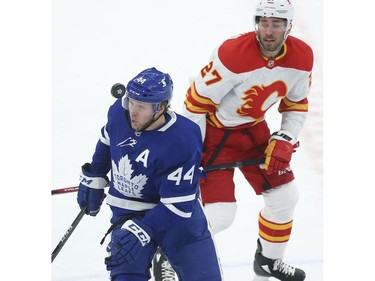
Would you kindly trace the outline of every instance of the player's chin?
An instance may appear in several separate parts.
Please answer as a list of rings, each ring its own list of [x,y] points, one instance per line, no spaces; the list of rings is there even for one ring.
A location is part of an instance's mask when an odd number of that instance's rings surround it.
[[[263,45],[266,50],[270,52],[272,52],[276,50],[277,48],[276,44],[273,42],[269,42],[265,41]]]
[[[138,122],[134,121],[131,121],[131,125],[132,129],[137,130],[139,130],[141,126],[140,126]]]

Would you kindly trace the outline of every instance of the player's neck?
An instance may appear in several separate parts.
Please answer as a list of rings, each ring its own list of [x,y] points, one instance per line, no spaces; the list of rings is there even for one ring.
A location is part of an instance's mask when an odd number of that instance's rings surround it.
[[[155,117],[157,118],[146,130],[146,131],[153,130],[160,127],[165,124],[166,120],[166,118],[164,114],[160,114],[162,115],[159,117]]]

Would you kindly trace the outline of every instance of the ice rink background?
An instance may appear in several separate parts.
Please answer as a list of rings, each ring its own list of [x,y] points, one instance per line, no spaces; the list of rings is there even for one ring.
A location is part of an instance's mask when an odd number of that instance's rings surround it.
[[[107,226],[108,214],[105,205],[97,218],[85,217],[52,265],[49,255],[78,212],[74,195],[49,196],[50,189],[76,185],[80,164],[90,158],[108,107],[113,101],[109,94],[109,88],[116,82],[125,82],[143,68],[153,65],[171,73],[176,87],[173,107],[177,111],[187,84],[187,76],[194,74],[204,65],[213,47],[227,36],[252,29],[251,16],[255,1],[238,1],[235,5],[221,1],[194,1],[178,4],[171,1],[156,1],[130,2],[123,10],[124,1],[23,1],[21,10],[18,1],[6,4],[0,19],[4,43],[0,47],[2,80],[0,84],[3,99],[1,117],[4,135],[1,153],[4,166],[4,202],[0,207],[3,225],[1,246],[5,258],[2,263],[4,278],[58,280],[104,280],[106,275],[102,262],[103,247],[98,244]],[[373,239],[366,231],[373,221],[373,185],[369,176],[373,171],[372,159],[374,154],[367,134],[371,126],[374,98],[371,94],[371,73],[362,70],[373,63],[373,58],[355,59],[347,54],[354,54],[363,41],[353,40],[353,34],[362,39],[368,38],[367,32],[345,22],[352,14],[350,7],[339,6],[340,1],[331,1],[325,6],[324,39],[324,162],[322,158],[323,66],[322,3],[314,1],[295,1],[296,15],[292,35],[302,38],[312,46],[316,56],[313,90],[310,100],[314,108],[301,138],[302,147],[294,157],[293,166],[302,192],[291,243],[285,260],[306,269],[308,280],[323,280],[368,280],[368,270],[372,265],[371,253],[375,252]],[[238,217],[232,228],[216,237],[221,256],[226,280],[251,280],[253,275],[251,268],[256,232],[256,215],[261,205],[261,197],[255,197],[238,175]],[[157,36],[164,22],[171,37]],[[361,10],[370,10],[374,3],[364,1]],[[365,97],[356,104],[351,98],[352,93]],[[370,26],[369,17],[363,17],[362,26]],[[167,48],[160,46],[160,37],[165,40]],[[158,18],[161,14],[169,17],[165,20]],[[156,7],[155,3],[166,3]]]
[[[134,75],[145,68],[153,66],[170,73],[175,85],[172,107],[179,113],[187,87],[189,76],[194,75],[207,63],[212,49],[227,37],[253,29],[252,16],[256,1],[237,1],[235,7],[230,1],[199,1],[179,2],[170,0],[150,1],[53,1],[52,27],[53,51],[52,142],[52,188],[61,188],[77,184],[80,167],[85,161],[90,161],[101,127],[105,123],[108,106],[115,101],[108,91],[115,82],[127,83]],[[322,197],[322,121],[322,9],[321,2],[307,3],[296,3],[295,26],[292,33],[312,46],[315,52],[314,82],[311,94],[311,116],[300,139],[302,147],[292,161],[301,191],[301,200],[297,210],[292,237],[285,260],[306,270],[309,280],[322,281],[323,260]],[[230,229],[217,235],[216,240],[223,267],[225,281],[249,280],[253,276],[252,265],[257,235],[257,216],[262,204],[262,197],[257,197],[238,172],[236,176],[238,206],[238,217]],[[103,263],[105,247],[98,244],[108,227],[109,211],[105,204],[97,217],[84,217],[72,236],[52,265],[52,280],[103,280],[107,275]],[[79,211],[75,194],[53,196],[52,201],[52,250]],[[278,129],[280,118],[275,106],[275,111],[268,113],[273,130]]]

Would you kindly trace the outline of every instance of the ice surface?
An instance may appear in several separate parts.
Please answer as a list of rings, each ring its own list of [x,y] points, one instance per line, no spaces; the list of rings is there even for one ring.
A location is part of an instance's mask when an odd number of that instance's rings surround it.
[[[153,66],[170,73],[175,85],[173,109],[180,112],[190,76],[195,75],[206,63],[213,48],[229,36],[253,30],[252,15],[257,0],[226,1],[222,0],[189,1],[155,0],[131,1],[53,0],[52,23],[52,190],[77,185],[81,164],[90,161],[99,135],[100,128],[104,124],[108,107],[114,100],[109,91],[113,84],[119,82],[125,83],[142,69]],[[292,35],[302,39],[312,46],[315,56],[313,83],[310,99],[310,115],[300,139],[301,146],[293,157],[292,165],[297,178],[296,182],[300,189],[300,201],[296,211],[292,236],[285,258],[286,262],[304,269],[307,274],[306,280],[323,281],[323,110],[322,1],[314,1],[294,1],[295,17]],[[257,216],[263,202],[261,196],[256,196],[240,174],[236,172],[238,215],[232,227],[215,237],[223,268],[225,281],[253,280],[252,262],[256,245],[257,231]],[[104,205],[96,218],[85,216],[51,266],[52,281],[73,280],[105,280],[108,276],[104,266],[105,247],[98,244],[109,225],[109,209]],[[75,193],[52,196],[51,253],[79,211]],[[271,128],[276,129],[280,121],[278,113],[274,110],[267,115]]]

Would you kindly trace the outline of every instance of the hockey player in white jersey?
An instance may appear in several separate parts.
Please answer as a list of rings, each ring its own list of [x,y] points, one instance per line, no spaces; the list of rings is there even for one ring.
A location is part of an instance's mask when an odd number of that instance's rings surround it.
[[[199,182],[201,174],[200,165],[202,149],[202,141],[199,126],[170,109],[173,89],[173,83],[169,75],[154,68],[150,68],[141,72],[127,83],[125,96],[118,100],[109,108],[107,124],[101,129],[101,136],[98,142],[91,163],[83,164],[77,198],[79,206],[86,209],[86,214],[96,216],[106,195],[106,202],[112,211],[111,226],[108,231],[111,235],[111,239],[107,247],[108,255],[104,260],[112,281],[145,281],[151,278],[150,270],[151,262],[158,247],[160,247],[176,271],[180,281],[222,281],[221,269],[214,244],[199,198]],[[110,172],[111,180],[106,176]],[[109,185],[108,193],[104,189]]]
[[[254,19],[255,31],[250,32],[229,38],[215,48],[209,61],[194,78],[185,98],[185,116],[199,124],[204,140],[202,166],[244,161],[250,159],[264,159],[262,165],[246,165],[239,168],[256,195],[261,195],[264,200],[264,206],[258,214],[258,238],[254,246],[257,246],[254,257],[253,268],[256,275],[276,278],[283,281],[303,281],[306,275],[303,270],[287,264],[283,259],[292,231],[294,213],[298,200],[298,189],[294,182],[294,175],[290,165],[292,155],[298,145],[298,137],[303,127],[308,111],[308,96],[310,89],[313,64],[313,51],[304,41],[290,35],[293,21],[293,8],[290,0],[260,0],[255,10]],[[214,232],[222,231],[231,225],[235,218],[236,210],[235,184],[233,180],[234,168],[207,173],[207,177],[201,184],[201,192],[206,214]],[[266,113],[272,105],[277,105],[280,113],[280,126],[272,135],[266,120]]]

